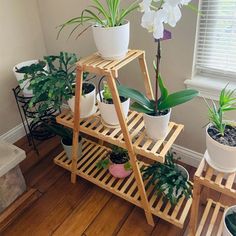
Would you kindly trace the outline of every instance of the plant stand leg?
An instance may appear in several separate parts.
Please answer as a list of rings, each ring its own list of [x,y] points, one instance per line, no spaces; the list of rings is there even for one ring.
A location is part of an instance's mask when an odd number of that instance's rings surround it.
[[[202,188],[200,184],[195,179],[194,184],[193,195],[193,199],[191,211],[189,227],[189,236],[195,236],[197,222],[198,220],[198,215],[200,199],[200,196]]]
[[[129,155],[131,164],[132,166],[139,193],[140,193],[141,201],[144,209],[148,224],[154,226],[154,222],[150,207],[145,190],[145,189],[142,178],[139,168],[135,152],[134,151],[131,139],[129,133],[128,129],[123,112],[117,89],[115,80],[112,75],[112,74],[108,72],[106,76],[107,76],[108,80],[108,85],[112,95],[113,100],[116,110],[119,121],[124,138]]]
[[[146,94],[149,99],[154,99],[154,97],[151,83],[149,73],[148,71],[146,62],[145,57],[145,51],[139,58],[139,62],[142,73],[143,73],[144,83]]]
[[[77,179],[76,170],[77,172],[77,166],[78,150],[79,146],[78,142],[78,138],[80,129],[80,99],[82,92],[83,74],[82,68],[78,67],[77,66],[76,81],[75,96],[75,100],[74,117],[78,117],[74,121],[73,141],[72,156],[72,161],[71,178],[71,182],[75,184]]]

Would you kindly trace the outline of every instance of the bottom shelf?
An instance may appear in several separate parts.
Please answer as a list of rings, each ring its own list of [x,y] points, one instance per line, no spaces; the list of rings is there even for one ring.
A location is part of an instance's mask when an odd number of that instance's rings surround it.
[[[106,158],[110,149],[88,140],[84,139],[82,144],[83,154],[81,158],[77,162],[77,175],[120,197],[128,201],[137,206],[142,208],[142,206],[136,182],[133,173],[128,177],[124,179],[119,179],[115,178],[110,174],[108,170],[104,169],[98,169],[96,166],[97,161]],[[192,203],[192,199],[182,198],[176,206],[173,208],[169,202],[165,203],[163,202],[162,197],[158,197],[154,193],[153,186],[146,190],[152,213],[157,216],[181,228],[183,227],[185,221],[190,209]],[[71,169],[72,161],[67,159],[64,151],[54,159],[54,163],[70,171]],[[144,162],[139,162],[140,169],[143,165],[144,167]]]
[[[223,225],[223,219],[222,219],[224,212],[225,211],[227,207],[223,205],[218,202],[214,202],[212,199],[208,199],[205,209],[200,222],[197,229],[196,236],[207,235],[221,236],[222,235]]]

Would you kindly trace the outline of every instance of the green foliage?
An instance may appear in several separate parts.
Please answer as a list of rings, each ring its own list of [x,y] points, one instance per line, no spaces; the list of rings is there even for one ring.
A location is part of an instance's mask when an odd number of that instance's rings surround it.
[[[97,164],[96,165],[97,168],[99,169],[103,168],[104,169],[108,168],[110,161],[115,164],[124,164],[124,167],[127,171],[132,169],[132,167],[129,161],[129,157],[128,152],[127,150],[114,145],[112,148],[112,150],[109,155],[109,158],[107,158],[103,160],[99,160]]]
[[[74,27],[71,32],[69,36],[69,37],[82,25],[87,22],[93,24],[95,23],[102,26],[103,27],[114,27],[119,26],[123,24],[126,17],[133,11],[139,7],[138,1],[135,1],[131,4],[123,9],[121,9],[121,0],[106,0],[105,4],[103,3],[99,0],[91,0],[92,4],[87,8],[83,10],[80,16],[73,18],[61,25],[59,27],[58,37],[63,29],[68,26],[74,25]],[[84,32],[83,30],[82,33]]]
[[[232,212],[232,213],[226,216],[225,221],[226,224],[228,229],[231,233],[233,236],[236,236],[236,212]]]
[[[173,153],[168,153],[166,156],[166,160],[164,164],[157,162],[149,166],[142,168],[141,171],[143,174],[143,179],[148,181],[146,186],[147,190],[153,184],[156,194],[158,195],[162,194],[165,201],[169,200],[172,206],[176,205],[180,199],[184,196],[189,199],[192,195],[192,184],[188,180],[186,175],[179,169],[177,164],[174,163]]]
[[[161,92],[161,96],[158,100],[158,110],[161,111],[167,110],[178,105],[185,103],[189,101],[198,95],[198,91],[190,89],[183,90],[172,94],[169,94],[167,89],[164,85],[160,75],[159,76],[159,87]],[[145,95],[138,91],[134,89],[130,88],[120,85],[118,85],[118,90],[120,95],[122,96],[131,98],[134,102],[131,106],[132,109],[141,112],[152,115],[158,115],[156,114],[155,113],[155,101],[153,100],[148,99]]]
[[[236,101],[235,92],[236,90],[227,90],[227,86],[220,92],[219,102],[218,106],[216,105],[214,101],[212,101],[212,107],[208,104],[206,100],[205,100],[208,107],[208,116],[209,120],[214,126],[222,136],[224,136],[225,128],[227,124],[224,120],[224,116],[225,112],[229,111],[236,110]]]
[[[104,84],[103,99],[107,100],[112,99],[112,95],[107,83],[104,83]]]
[[[29,89],[32,89],[34,95],[30,102],[29,106],[32,107],[38,104],[37,109],[40,115],[45,113],[49,108],[59,109],[64,101],[69,99],[73,96],[74,90],[73,84],[75,83],[75,65],[77,58],[75,54],[65,52],[61,52],[58,56],[48,56],[44,57],[45,61],[41,61],[37,64],[34,64],[30,66],[23,67],[16,72],[22,73],[26,73],[23,81],[29,79],[30,83]],[[83,77],[86,78],[88,74],[86,72]],[[44,68],[47,64],[47,69]]]

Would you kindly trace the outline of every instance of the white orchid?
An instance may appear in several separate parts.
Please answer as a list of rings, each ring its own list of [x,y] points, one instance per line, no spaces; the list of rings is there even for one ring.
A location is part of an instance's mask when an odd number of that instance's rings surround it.
[[[177,22],[181,19],[182,14],[180,8],[184,5],[188,5],[188,3],[192,0],[163,0],[159,2],[159,6],[157,7],[152,4],[156,4],[159,0],[143,0],[140,4],[141,11],[144,12],[141,23],[142,27],[146,28],[149,32],[153,32],[155,39],[160,39],[163,37],[164,31],[164,23],[168,24],[172,27],[175,27]]]

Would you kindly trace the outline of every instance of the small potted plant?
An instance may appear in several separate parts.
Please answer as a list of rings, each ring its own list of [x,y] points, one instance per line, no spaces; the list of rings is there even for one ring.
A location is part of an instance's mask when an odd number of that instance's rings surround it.
[[[105,168],[109,168],[109,170],[110,174],[116,178],[125,178],[131,174],[132,173],[132,169],[131,165],[129,161],[129,158],[127,150],[124,149],[116,146],[113,146],[112,150],[109,155],[109,157],[108,159],[100,160],[97,164],[97,168],[101,169],[102,168],[107,169]]]
[[[214,101],[212,101],[212,107],[206,102],[209,112],[209,119],[210,123],[206,129],[206,139],[207,151],[205,157],[209,165],[210,165],[217,170],[223,172],[228,173],[236,171],[236,127],[234,122],[231,122],[224,119],[224,114],[228,111],[236,110],[236,103],[235,90],[227,90],[227,86],[220,92],[219,102],[218,107]]]
[[[223,234],[221,235],[226,236],[236,236],[236,206],[232,206],[226,210],[223,217],[223,223],[224,225],[223,230]]]
[[[171,205],[175,206],[182,197],[190,198],[192,195],[192,184],[189,180],[189,175],[187,170],[183,166],[179,165],[174,162],[174,153],[168,153],[164,164],[157,162],[141,169],[143,175],[143,179],[147,181],[146,189],[148,189],[152,184],[154,187],[156,195],[163,195],[163,201],[170,201]]]
[[[104,3],[99,0],[92,0],[92,5],[82,11],[81,15],[70,20],[61,25],[59,31],[58,36],[64,28],[71,25],[75,26],[72,30],[70,36],[72,35],[77,28],[85,23],[90,23],[90,25],[81,32],[78,36],[89,28],[92,27],[93,34],[95,43],[99,53],[105,59],[114,60],[123,58],[127,54],[128,50],[130,35],[130,26],[129,21],[126,20],[127,15],[139,7],[138,2],[139,1],[135,1],[128,6],[121,10],[121,0],[108,0]]]
[[[26,97],[31,97],[33,96],[33,92],[32,89],[29,89],[30,83],[30,79],[25,79],[24,81],[25,73],[20,73],[19,70],[24,67],[33,66],[31,67],[37,66],[35,65],[39,63],[39,60],[31,60],[23,62],[22,62],[18,64],[13,67],[13,72],[16,78],[19,83],[20,87],[23,91],[23,95]],[[45,64],[43,69],[45,70],[47,69]]]
[[[46,129],[52,133],[61,137],[61,143],[63,147],[67,157],[70,160],[72,160],[72,153],[73,137],[73,133],[71,129],[66,128],[63,126],[59,124],[57,124],[54,117],[51,117],[50,122],[43,122],[43,125],[44,123]],[[82,138],[80,135],[78,138],[79,147],[77,156],[80,157],[82,156]]]
[[[84,73],[83,75],[82,94],[81,98],[80,99],[80,110],[81,108],[80,114],[80,118],[86,118],[92,115],[96,112],[97,109],[95,103],[96,105],[96,88],[94,84],[88,81],[88,73]],[[72,112],[74,112],[75,102],[75,86],[73,83],[72,93],[72,97],[67,101],[70,108]]]
[[[117,115],[114,103],[113,102],[111,93],[108,86],[106,82],[102,83],[104,88],[101,92],[100,88],[100,84],[103,77],[100,81],[99,86],[99,91],[97,95],[97,99],[98,105],[101,115],[104,125],[112,126],[116,126],[119,125],[119,121]],[[129,110],[130,103],[130,99],[123,96],[120,96],[120,99],[124,114],[125,118],[127,118]]]

